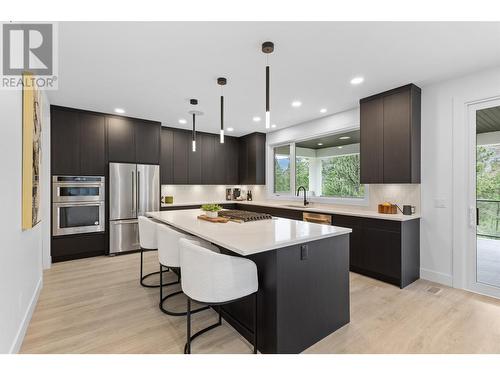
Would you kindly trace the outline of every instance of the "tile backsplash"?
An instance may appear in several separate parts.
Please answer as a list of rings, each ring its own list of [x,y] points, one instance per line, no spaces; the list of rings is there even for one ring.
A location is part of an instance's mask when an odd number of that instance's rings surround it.
[[[236,187],[241,188],[244,193],[251,189],[254,201],[273,199],[267,195],[266,186],[260,185],[236,185],[232,186],[218,185],[162,185],[161,190],[162,197],[168,195],[174,197],[174,203],[182,203],[220,201],[225,200],[225,189]],[[386,201],[397,204],[401,207],[404,204],[416,206],[416,211],[420,212],[420,184],[374,184],[369,186],[369,202],[368,206],[352,206],[336,204],[331,205],[340,208],[346,208],[351,207],[360,210],[376,211],[378,204]]]
[[[369,209],[376,211],[379,203],[388,202],[398,204],[401,208],[405,203],[416,207],[416,211],[420,213],[420,184],[374,184],[369,186]]]
[[[226,188],[234,188],[236,187],[242,189],[242,193],[246,194],[248,190],[252,191],[253,200],[261,200],[265,199],[266,189],[264,185],[186,185],[161,185],[161,193],[162,197],[167,196],[173,196],[174,199],[174,203],[185,203],[205,201],[220,201],[225,199]]]

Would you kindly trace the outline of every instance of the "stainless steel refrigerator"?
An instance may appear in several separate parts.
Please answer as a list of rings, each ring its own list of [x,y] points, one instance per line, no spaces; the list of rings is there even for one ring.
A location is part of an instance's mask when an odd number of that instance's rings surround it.
[[[112,255],[127,251],[136,250],[140,248],[138,230],[138,216],[144,215],[149,211],[159,211],[160,207],[160,196],[159,165],[153,165],[134,164],[124,163],[110,163],[109,166],[109,216],[110,240],[109,253]]]

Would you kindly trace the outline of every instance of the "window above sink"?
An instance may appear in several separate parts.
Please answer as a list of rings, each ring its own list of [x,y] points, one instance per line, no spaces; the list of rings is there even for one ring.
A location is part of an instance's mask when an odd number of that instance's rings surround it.
[[[273,148],[274,163],[273,176],[273,195],[278,198],[288,198],[295,197],[298,187],[302,186],[306,188],[308,200],[329,203],[334,203],[356,205],[368,205],[368,186],[360,184],[360,170],[359,143],[360,134],[359,129],[346,131],[335,133],[275,146]]]

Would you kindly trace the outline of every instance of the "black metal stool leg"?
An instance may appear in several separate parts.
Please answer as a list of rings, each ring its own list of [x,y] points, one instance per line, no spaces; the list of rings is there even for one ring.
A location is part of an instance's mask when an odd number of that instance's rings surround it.
[[[160,274],[161,272],[160,271],[156,272],[148,273],[150,274],[143,275],[143,268],[144,262],[143,258],[144,250],[145,249],[141,248],[140,253],[140,285],[144,287],[151,288],[157,288],[161,285],[166,286],[170,284],[165,284],[161,283],[161,282],[157,284],[146,284],[144,281],[149,277],[156,274]]]
[[[187,323],[187,341],[185,345],[184,352],[186,354],[191,354],[191,342],[196,338],[206,332],[215,328],[219,327],[222,323],[222,319],[220,313],[220,309],[219,312],[218,322],[203,329],[197,332],[191,336],[191,315],[194,311],[190,311],[191,305],[191,300],[188,296]]]
[[[184,292],[181,290],[169,294],[161,299],[159,305],[160,310],[164,313],[171,316],[186,316],[187,312],[188,311],[183,311],[179,312],[171,311],[164,307],[164,303],[170,298],[176,295],[182,294]],[[210,308],[210,306],[204,306],[196,309],[192,310],[191,309],[191,314],[206,310]]]
[[[171,316],[186,316],[187,311],[176,312],[168,310],[164,305],[168,299],[172,297],[183,293],[183,291],[181,290],[171,293],[163,297],[162,288],[160,288],[160,296],[159,309],[164,313]],[[178,276],[178,281],[171,282],[169,283],[163,284],[160,272],[160,283],[164,286],[179,284],[181,276],[179,271]],[[203,307],[191,310],[191,314],[206,310],[210,308],[210,306],[203,306]],[[172,267],[172,271],[175,272],[175,271]]]
[[[140,282],[142,286],[143,274],[143,250],[141,247],[140,254]]]
[[[258,340],[257,342],[258,332],[258,296],[257,291],[254,295],[254,344],[254,349],[253,353],[256,354],[257,354],[257,346]]]
[[[191,310],[190,312],[191,302],[189,296],[187,299],[187,341],[186,345],[185,350],[184,349],[185,354],[191,354]]]
[[[160,262],[159,268],[160,266],[160,303],[161,303],[163,296],[163,267],[161,263]]]
[[[216,307],[218,315],[218,322],[203,329],[191,335],[191,314],[195,311],[191,311],[191,298],[187,297],[187,341],[184,348],[184,354],[191,354],[191,342],[197,337],[208,331],[213,329],[222,325],[221,306],[227,303],[235,302],[240,300],[244,298],[248,298],[250,296],[246,296],[235,300],[208,306],[206,307]],[[258,349],[257,350],[258,341],[258,300],[257,291],[254,294],[254,326],[253,349],[253,353],[257,355]]]

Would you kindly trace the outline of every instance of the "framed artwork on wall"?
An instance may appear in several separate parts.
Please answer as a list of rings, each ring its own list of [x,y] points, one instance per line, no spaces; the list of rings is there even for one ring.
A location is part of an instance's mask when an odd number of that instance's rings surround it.
[[[22,166],[22,230],[30,229],[40,222],[40,182],[41,160],[41,99],[39,91],[33,85],[32,74],[26,72],[23,76],[23,90],[22,99],[23,103],[22,130],[23,153]]]

